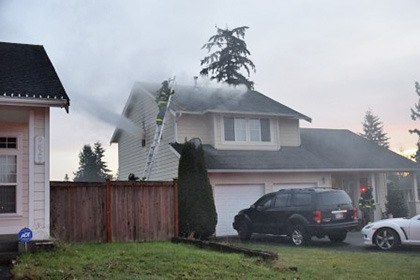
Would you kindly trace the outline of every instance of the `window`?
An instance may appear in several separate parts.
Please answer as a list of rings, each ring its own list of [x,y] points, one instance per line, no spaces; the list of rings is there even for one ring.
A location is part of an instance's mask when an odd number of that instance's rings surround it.
[[[273,196],[274,195],[270,194],[262,197],[254,204],[256,208],[260,210],[269,208],[270,207],[272,202]]]
[[[311,204],[311,194],[305,193],[297,193],[293,195],[292,200],[292,206],[307,206]]]
[[[0,148],[9,148],[16,149],[17,147],[17,138],[13,137],[0,137]]]
[[[250,142],[271,142],[270,124],[270,120],[266,118],[258,119],[239,118],[229,117],[224,117],[224,137],[225,141]]]
[[[287,194],[281,193],[283,194],[278,194],[276,197],[276,198],[275,202],[274,207],[286,207],[287,205],[288,199],[290,195],[288,194]]]
[[[17,155],[0,155],[0,214],[5,213],[16,213],[16,199],[17,177]]]
[[[18,146],[16,137],[0,137],[0,214],[11,213],[17,213],[16,208],[17,176],[17,150]]]

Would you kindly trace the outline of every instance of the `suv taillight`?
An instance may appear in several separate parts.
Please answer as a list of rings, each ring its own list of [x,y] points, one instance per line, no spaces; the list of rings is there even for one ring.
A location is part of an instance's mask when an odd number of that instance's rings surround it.
[[[356,222],[358,218],[357,215],[357,209],[355,208],[353,208],[353,217]]]
[[[316,210],[315,212],[314,210],[313,217],[314,221],[318,224],[320,224],[322,220],[322,214],[320,210]]]

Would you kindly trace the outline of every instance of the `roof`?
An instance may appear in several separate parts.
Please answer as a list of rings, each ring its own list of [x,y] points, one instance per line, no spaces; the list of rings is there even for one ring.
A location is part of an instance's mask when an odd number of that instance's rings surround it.
[[[257,91],[242,91],[232,87],[216,88],[179,85],[174,85],[175,93],[172,99],[170,109],[175,111],[202,114],[209,112],[219,112],[263,114],[267,115],[282,116],[297,119],[303,119],[311,123],[311,118],[308,117],[264,95]],[[160,87],[160,83],[153,83],[137,82],[133,89],[134,93],[144,91],[154,96]]]
[[[36,105],[65,107],[67,112],[70,100],[43,46],[38,45],[18,44],[14,43],[0,42],[0,102],[11,104],[31,104]]]
[[[282,171],[287,172],[318,171],[406,171],[404,172],[420,170],[416,163],[374,143],[348,130],[324,129],[315,129],[301,128],[301,146],[297,147],[283,147],[277,151],[256,151],[234,150],[217,150],[209,145],[203,145],[208,170],[215,172],[229,172],[242,171],[246,172],[257,171]],[[175,143],[171,144],[179,154],[182,149],[182,144]]]

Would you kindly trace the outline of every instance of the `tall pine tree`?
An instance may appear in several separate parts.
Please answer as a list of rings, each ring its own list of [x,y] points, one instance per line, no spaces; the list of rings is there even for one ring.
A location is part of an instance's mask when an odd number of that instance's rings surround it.
[[[245,26],[235,28],[231,30],[218,28],[216,25],[217,32],[215,36],[210,37],[208,43],[203,45],[202,49],[207,49],[209,53],[214,46],[220,49],[205,57],[201,62],[201,66],[206,65],[200,72],[200,75],[208,76],[209,72],[212,73],[211,80],[216,79],[218,82],[223,81],[231,85],[235,86],[243,84],[250,90],[252,90],[254,86],[254,82],[249,80],[241,73],[241,69],[245,69],[249,77],[251,71],[255,72],[255,64],[247,57],[250,53],[244,40],[245,32],[249,27]]]
[[[389,137],[387,137],[387,133],[385,133],[383,127],[383,123],[380,121],[378,116],[373,115],[372,111],[370,109],[365,112],[364,122],[362,123],[363,127],[363,131],[360,135],[365,138],[371,140],[375,142],[380,146],[387,148],[389,148]]]
[[[94,143],[94,149],[89,145],[84,145],[79,155],[79,169],[75,174],[74,181],[96,182],[105,181],[110,171],[107,167],[106,163],[102,160],[105,151],[99,142]]]
[[[417,103],[415,103],[415,105],[414,110],[412,107],[411,110],[411,116],[412,120],[417,120],[415,119],[420,118],[420,86],[418,82],[415,82],[415,87],[417,95],[419,99]],[[409,130],[410,133],[414,133],[418,135],[417,145],[417,149],[416,153],[411,157],[414,159],[419,163],[420,161],[420,130],[419,130],[416,128],[412,130]]]

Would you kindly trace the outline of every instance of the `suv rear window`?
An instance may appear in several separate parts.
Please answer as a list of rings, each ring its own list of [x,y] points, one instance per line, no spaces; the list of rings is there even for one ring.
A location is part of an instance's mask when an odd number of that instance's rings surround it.
[[[352,202],[350,198],[346,192],[341,190],[339,191],[333,191],[323,192],[318,194],[318,205],[322,206],[329,205],[331,205],[352,204]]]

